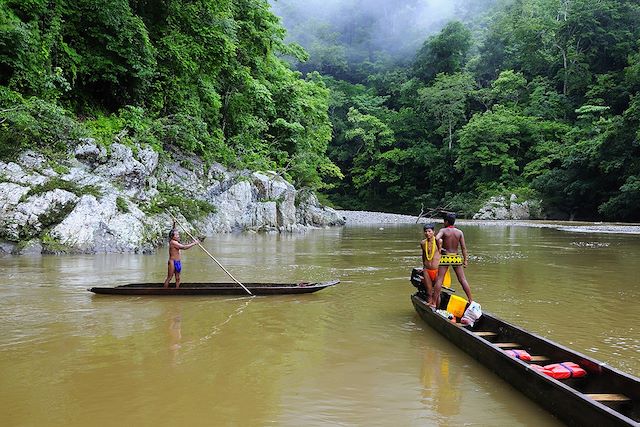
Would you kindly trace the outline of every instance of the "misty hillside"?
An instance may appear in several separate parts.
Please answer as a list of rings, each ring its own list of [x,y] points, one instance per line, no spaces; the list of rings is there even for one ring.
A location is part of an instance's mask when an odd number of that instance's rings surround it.
[[[443,1],[418,0],[372,1],[315,1],[273,0],[271,6],[289,32],[286,40],[300,44],[309,53],[306,61],[292,60],[292,64],[303,73],[319,72],[331,93],[329,111],[334,131],[328,153],[345,175],[341,180],[329,180],[328,197],[335,205],[352,209],[373,209],[417,213],[423,207],[445,207],[470,215],[492,196],[514,194],[539,206],[541,215],[552,218],[640,220],[639,104],[640,74],[640,4],[634,1],[593,0]]]
[[[344,77],[351,77],[358,64],[394,61],[406,65],[411,63],[416,52],[428,36],[438,33],[450,20],[460,20],[472,26],[481,23],[480,15],[487,13],[497,0],[347,0],[312,0],[303,2],[294,0],[271,0],[273,12],[280,17],[287,31],[287,41],[300,43],[310,55],[306,62],[296,62],[296,67],[302,71],[314,70]]]

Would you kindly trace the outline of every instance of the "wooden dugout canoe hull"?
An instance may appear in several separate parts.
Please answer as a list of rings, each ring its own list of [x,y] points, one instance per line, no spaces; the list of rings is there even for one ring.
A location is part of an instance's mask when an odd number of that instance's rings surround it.
[[[97,294],[124,295],[160,295],[164,296],[179,295],[249,295],[242,287],[236,283],[182,283],[179,288],[175,288],[175,285],[171,284],[169,288],[163,288],[163,283],[139,283],[123,285],[114,287],[93,287],[87,290]],[[277,283],[242,283],[246,288],[250,290],[253,295],[276,295],[312,293],[338,284],[339,280],[324,281],[326,282],[289,284]]]
[[[483,364],[517,389],[569,425],[584,426],[588,425],[601,426],[640,426],[640,379],[610,367],[605,364],[506,322],[485,312],[472,329],[451,322],[433,311],[426,305],[426,301],[417,293],[411,297],[415,310],[428,325]],[[587,371],[587,376],[580,378],[558,380],[537,371],[528,365],[533,363],[544,365],[561,362],[575,362]],[[525,362],[511,357],[495,344],[500,343],[518,343],[520,348],[547,361]]]

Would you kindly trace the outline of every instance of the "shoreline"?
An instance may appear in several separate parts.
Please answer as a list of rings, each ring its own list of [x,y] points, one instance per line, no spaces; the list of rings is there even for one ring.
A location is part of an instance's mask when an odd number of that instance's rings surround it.
[[[562,231],[586,233],[631,234],[640,234],[640,224],[611,223],[595,222],[536,220],[475,220],[459,219],[455,223],[470,225],[507,226],[516,226],[540,228],[554,228]],[[411,224],[433,222],[437,225],[442,223],[442,219],[438,218],[421,218],[417,222],[417,216],[379,212],[365,211],[337,210],[338,214],[344,218],[347,226],[395,224]]]

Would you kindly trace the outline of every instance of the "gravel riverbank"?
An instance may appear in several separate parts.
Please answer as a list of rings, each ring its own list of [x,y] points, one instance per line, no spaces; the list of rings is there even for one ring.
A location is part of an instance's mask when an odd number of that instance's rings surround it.
[[[337,210],[338,215],[342,216],[348,225],[369,224],[381,224],[404,223],[416,223],[417,218],[416,216],[377,212],[363,211]],[[421,223],[425,221],[425,219],[421,219]]]
[[[553,228],[564,231],[591,233],[609,233],[640,234],[640,224],[634,224],[607,223],[595,222],[580,222],[529,220],[469,220],[459,219],[456,224],[486,225],[491,226],[501,225],[533,227],[542,228]],[[338,214],[344,218],[347,226],[356,225],[393,224],[408,223],[416,223],[417,216],[378,212],[364,211],[338,210]],[[442,219],[421,218],[418,223],[433,222],[437,225],[442,224]]]

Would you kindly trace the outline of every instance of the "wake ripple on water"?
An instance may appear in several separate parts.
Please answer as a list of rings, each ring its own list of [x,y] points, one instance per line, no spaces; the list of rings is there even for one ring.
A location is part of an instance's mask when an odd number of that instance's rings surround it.
[[[359,267],[345,268],[341,268],[340,271],[355,271],[362,272],[364,271],[371,272],[385,269],[383,267],[367,266],[357,266]]]
[[[471,262],[477,263],[490,264],[502,264],[507,263],[513,260],[520,259],[526,259],[529,257],[522,252],[514,251],[509,252],[495,253],[489,255],[472,255],[469,257]]]
[[[205,335],[201,337],[196,341],[191,342],[185,345],[185,351],[191,351],[200,346],[208,341],[213,337],[221,332],[222,328],[232,320],[236,316],[242,314],[247,307],[254,298],[242,297],[240,298],[235,298],[227,299],[226,301],[244,300],[243,304],[236,308],[226,319],[219,323],[212,325],[210,331]]]
[[[610,345],[615,348],[622,350],[626,350],[635,352],[640,354],[640,341],[637,339],[627,337],[613,336],[609,336],[604,339],[604,342]]]
[[[606,242],[594,242],[574,241],[576,242],[571,242],[571,245],[574,246],[581,248],[605,248],[610,246],[610,243]]]

